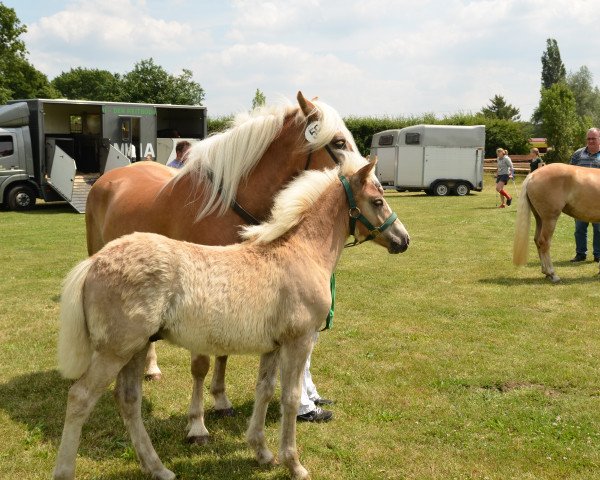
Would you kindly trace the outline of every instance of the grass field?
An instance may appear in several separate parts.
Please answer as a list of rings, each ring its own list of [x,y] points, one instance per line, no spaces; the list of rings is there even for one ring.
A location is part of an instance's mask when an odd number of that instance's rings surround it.
[[[397,257],[370,243],[345,251],[337,272],[337,300],[334,330],[322,334],[313,356],[312,374],[322,395],[336,400],[334,421],[324,425],[298,424],[298,443],[302,462],[316,479],[600,479],[600,332],[596,309],[600,297],[598,267],[591,262],[573,265],[567,261],[574,255],[573,220],[562,216],[554,237],[552,255],[561,283],[554,286],[542,277],[532,240],[529,265],[519,270],[511,265],[512,241],[516,207],[499,210],[491,176],[486,176],[486,190],[464,197],[433,198],[423,194],[393,193],[386,196],[412,236],[409,251]],[[0,479],[48,479],[52,471],[61,432],[69,384],[55,370],[59,285],[69,269],[86,256],[84,218],[64,206],[42,205],[29,213],[0,212]],[[207,425],[214,439],[207,447],[189,446],[183,442],[191,383],[188,352],[162,343],[157,347],[164,380],[144,385],[143,416],[160,458],[182,479],[288,479],[285,467],[258,468],[243,437],[252,406],[257,357],[231,357],[228,367],[227,390],[238,413],[234,418],[219,419],[208,413]],[[109,391],[98,404],[84,430],[77,466],[79,479],[144,479]],[[278,449],[278,391],[269,411],[266,431],[271,448]]]

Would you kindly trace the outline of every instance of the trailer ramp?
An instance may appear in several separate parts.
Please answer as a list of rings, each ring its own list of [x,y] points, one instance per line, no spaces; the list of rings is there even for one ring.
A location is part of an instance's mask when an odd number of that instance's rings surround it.
[[[79,213],[85,213],[87,198],[90,190],[95,181],[100,177],[100,173],[86,174],[78,174],[75,161],[56,145],[54,153],[51,172],[48,182],[57,193],[63,198]],[[104,173],[114,168],[125,166],[130,164],[130,160],[118,150],[110,145],[108,156]]]

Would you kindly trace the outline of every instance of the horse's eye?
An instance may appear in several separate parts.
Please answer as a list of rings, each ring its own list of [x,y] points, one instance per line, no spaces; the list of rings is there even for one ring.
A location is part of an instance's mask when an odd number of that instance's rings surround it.
[[[346,145],[346,141],[345,139],[342,139],[334,141],[334,147],[338,149],[344,149]]]
[[[385,204],[384,203],[382,199],[377,199],[373,201],[373,204],[377,207],[381,207]]]

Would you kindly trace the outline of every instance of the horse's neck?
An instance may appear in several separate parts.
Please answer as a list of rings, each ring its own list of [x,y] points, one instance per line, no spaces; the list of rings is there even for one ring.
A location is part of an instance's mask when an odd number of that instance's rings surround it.
[[[288,243],[292,249],[309,258],[328,271],[333,272],[341,255],[348,233],[348,207],[341,183],[329,189],[321,197],[305,214],[303,219],[295,230]]]
[[[242,182],[237,193],[237,201],[255,217],[261,220],[267,218],[273,205],[273,199],[283,186],[296,176],[305,168],[307,154],[301,152],[297,144],[300,134],[295,126],[294,115],[289,115],[280,133],[266,151],[260,161],[249,175],[247,182]]]

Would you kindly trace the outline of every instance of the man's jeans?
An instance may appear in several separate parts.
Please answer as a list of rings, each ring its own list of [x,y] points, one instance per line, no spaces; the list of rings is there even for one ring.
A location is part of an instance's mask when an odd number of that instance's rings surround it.
[[[575,219],[575,230],[576,254],[581,255],[587,255],[587,232],[589,223]],[[592,223],[593,231],[593,253],[594,257],[600,257],[600,223]]]

